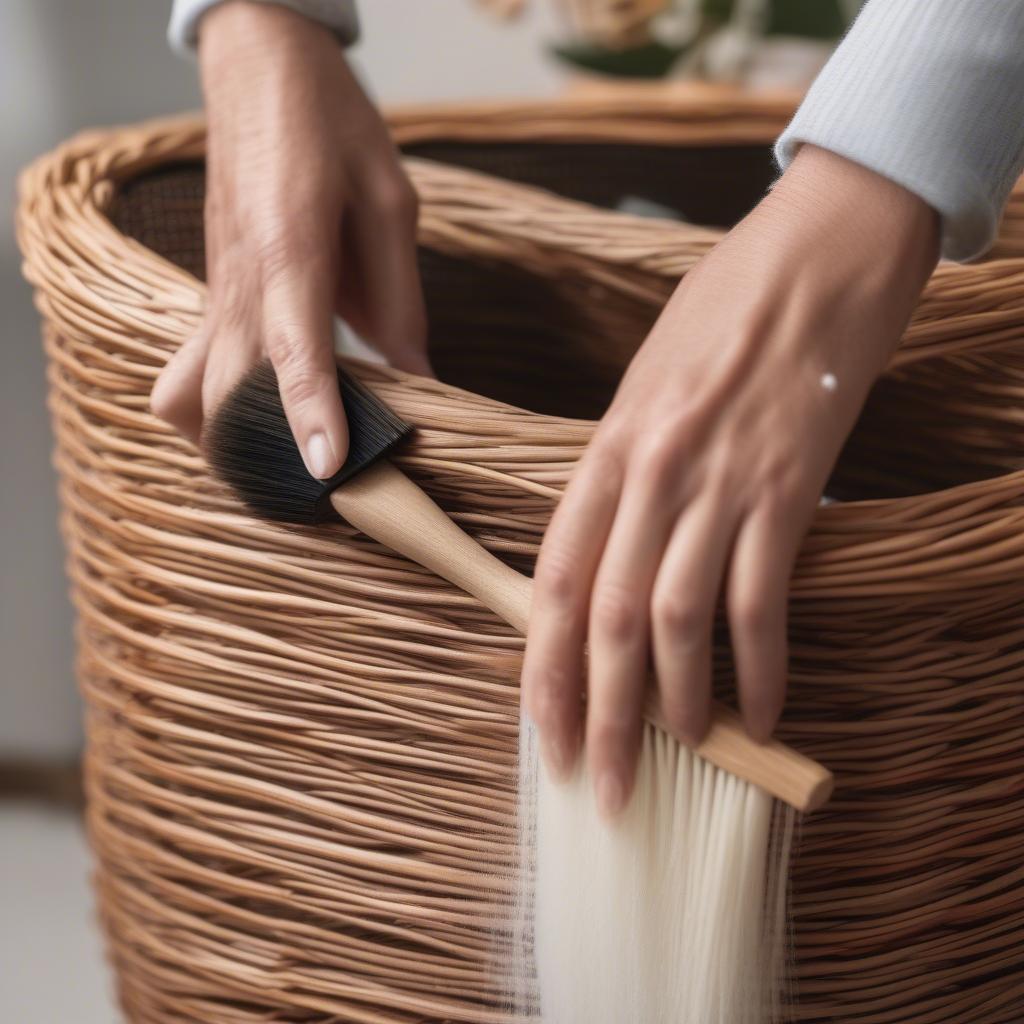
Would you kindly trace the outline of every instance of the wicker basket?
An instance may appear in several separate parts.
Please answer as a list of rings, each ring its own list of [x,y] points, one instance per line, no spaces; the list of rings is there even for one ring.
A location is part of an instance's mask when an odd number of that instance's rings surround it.
[[[80,677],[88,707],[88,791],[101,911],[125,1011],[132,1022],[503,1022],[489,973],[488,925],[510,857],[519,640],[475,602],[343,526],[291,531],[251,521],[210,477],[198,453],[148,414],[147,393],[162,362],[198,323],[202,306],[202,126],[183,120],[79,137],[30,168],[22,182],[19,235],[45,327],[64,519],[79,626]],[[793,875],[798,1020],[823,1024],[1012,1024],[1024,1008],[1024,631],[1019,612],[1024,596],[1024,247],[1004,238],[998,259],[936,271],[899,353],[842,456],[830,489],[844,500],[819,511],[792,581],[792,691],[781,735],[836,770],[838,789],[830,808],[807,821]],[[553,506],[621,371],[675,280],[715,241],[717,230],[624,216],[463,170],[414,160],[434,358],[445,384],[366,367],[358,371],[421,430],[399,462],[491,550],[528,569]],[[422,111],[395,116],[395,130],[410,152],[487,169],[607,205],[626,193],[650,197],[704,224],[728,224],[756,199],[769,177],[768,143],[787,117],[786,103],[717,100],[620,108],[608,101]],[[728,690],[728,648],[718,645],[716,678]]]

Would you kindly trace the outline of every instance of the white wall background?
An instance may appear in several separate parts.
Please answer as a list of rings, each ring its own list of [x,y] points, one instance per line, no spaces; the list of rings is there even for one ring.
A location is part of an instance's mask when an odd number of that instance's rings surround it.
[[[80,746],[79,708],[73,680],[72,617],[65,593],[53,474],[49,462],[51,439],[45,405],[44,368],[30,292],[21,280],[12,231],[0,234],[0,322],[4,359],[0,373],[0,716],[0,760],[10,757],[53,758],[74,755]],[[171,56],[162,36],[171,0],[0,0],[0,192],[7,204],[10,225],[18,169],[81,127],[125,122],[200,106],[194,67]],[[545,56],[542,42],[556,35],[550,0],[535,0],[529,17],[512,27],[499,26],[475,10],[473,0],[362,0],[363,40],[353,53],[370,89],[382,102],[535,95],[556,91],[561,75]]]

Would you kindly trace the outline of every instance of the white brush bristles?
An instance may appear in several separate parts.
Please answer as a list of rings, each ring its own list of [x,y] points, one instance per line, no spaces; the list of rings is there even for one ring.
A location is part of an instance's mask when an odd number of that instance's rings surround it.
[[[657,728],[646,725],[634,794],[622,817],[610,826],[598,816],[590,780],[581,769],[568,784],[553,784],[539,767],[534,729],[524,720],[520,757],[520,892],[511,981],[515,1009],[525,1017],[539,1016],[544,1024],[767,1024],[779,1020],[788,930],[786,888],[794,814],[758,788],[712,766]]]

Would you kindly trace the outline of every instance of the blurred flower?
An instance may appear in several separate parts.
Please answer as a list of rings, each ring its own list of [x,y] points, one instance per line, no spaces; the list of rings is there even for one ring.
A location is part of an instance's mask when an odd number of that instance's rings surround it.
[[[639,78],[690,77],[768,86],[804,85],[812,79],[859,8],[863,0],[554,0],[562,12],[570,36],[551,49],[560,59],[585,70],[609,76]],[[526,0],[476,0],[493,13],[508,17],[521,13]]]

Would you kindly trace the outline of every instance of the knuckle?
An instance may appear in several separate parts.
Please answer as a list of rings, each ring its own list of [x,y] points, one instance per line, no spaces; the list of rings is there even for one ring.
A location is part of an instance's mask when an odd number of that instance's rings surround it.
[[[250,320],[256,307],[253,301],[253,291],[240,275],[218,271],[211,282],[210,295],[210,314],[217,324],[218,332],[238,330]]]
[[[274,229],[263,231],[255,246],[255,257],[265,280],[273,280],[288,272],[299,263],[302,255],[296,251],[298,247],[295,242],[286,237],[282,231]]]
[[[584,485],[591,490],[598,499],[605,502],[617,500],[623,476],[623,468],[624,462],[618,446],[603,439],[596,443],[592,441],[583,456],[578,466],[576,475],[569,487]]]
[[[220,242],[212,252],[208,250],[206,263],[208,292],[206,310],[207,317],[218,315],[223,306],[225,297],[248,296],[259,289],[258,268],[259,250],[252,238],[238,236]]]
[[[271,342],[268,337],[268,351],[276,371],[283,402],[288,407],[300,406],[312,401],[322,392],[322,376],[309,362],[305,355],[297,345],[285,341]]]
[[[567,549],[559,544],[548,545],[538,563],[535,583],[542,599],[560,607],[570,604],[577,593],[579,574],[575,559]]]
[[[310,267],[322,263],[329,247],[325,220],[315,221],[311,218],[275,208],[263,214],[259,223],[253,227],[250,236],[253,240],[250,249],[264,282],[271,282],[298,272],[306,273]]]
[[[631,440],[633,431],[629,418],[613,408],[607,412],[593,436],[583,458],[596,464],[595,468],[617,468],[621,463],[622,453],[628,446]]]
[[[264,323],[264,343],[268,354],[280,379],[293,376],[301,367],[302,361],[294,333],[287,323],[279,318]]]
[[[641,617],[636,596],[628,589],[619,584],[605,583],[598,585],[594,593],[592,613],[592,623],[595,631],[615,644],[633,639],[640,625]]]
[[[279,377],[283,401],[285,406],[292,409],[304,406],[312,402],[319,392],[318,383],[314,375],[306,371],[301,371],[289,377]]]
[[[754,637],[762,636],[769,632],[776,618],[772,612],[768,597],[754,592],[740,594],[729,599],[729,618],[732,629]]]
[[[685,449],[689,447],[697,437],[704,433],[714,409],[708,399],[692,396],[687,396],[661,417],[665,433],[675,439],[678,445]]]
[[[652,429],[638,446],[631,462],[638,479],[645,488],[659,492],[676,489],[684,476],[692,476],[692,448],[689,435],[673,429]]]
[[[372,195],[373,204],[380,214],[405,224],[415,224],[418,217],[419,202],[417,193],[406,175],[399,170],[395,173],[379,175],[375,178]]]
[[[694,636],[709,626],[707,614],[699,604],[681,594],[677,588],[656,589],[652,599],[652,620],[656,628],[676,636]]]
[[[648,485],[657,489],[662,489],[669,486],[680,477],[684,469],[685,447],[677,437],[657,435],[652,436],[639,447],[635,457],[636,470],[640,476]]]
[[[799,468],[801,464],[800,460],[779,455],[768,460],[760,473],[758,503],[770,514],[782,516],[801,503],[805,492],[804,482]]]

